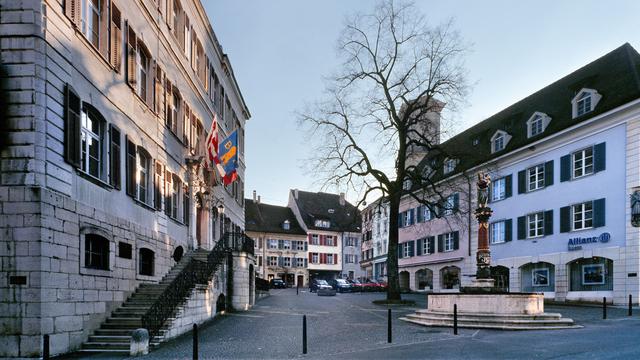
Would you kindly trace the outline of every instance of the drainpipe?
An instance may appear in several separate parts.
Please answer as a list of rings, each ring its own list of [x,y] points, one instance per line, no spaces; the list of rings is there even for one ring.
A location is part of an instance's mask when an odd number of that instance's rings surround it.
[[[471,182],[467,177],[468,187],[468,194],[467,198],[468,202],[468,250],[468,256],[472,256],[471,243],[471,237],[472,239],[471,230],[471,220],[472,222],[471,207],[472,203],[471,200],[472,196],[471,192],[472,188]]]

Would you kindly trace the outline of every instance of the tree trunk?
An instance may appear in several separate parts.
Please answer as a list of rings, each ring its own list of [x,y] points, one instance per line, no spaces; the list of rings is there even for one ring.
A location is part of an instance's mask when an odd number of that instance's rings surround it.
[[[399,216],[400,194],[399,192],[393,192],[396,194],[390,194],[389,197],[390,204],[389,213],[389,235],[388,244],[387,263],[388,283],[387,300],[400,300],[401,298],[399,281],[398,262],[398,230],[399,226],[398,221]]]

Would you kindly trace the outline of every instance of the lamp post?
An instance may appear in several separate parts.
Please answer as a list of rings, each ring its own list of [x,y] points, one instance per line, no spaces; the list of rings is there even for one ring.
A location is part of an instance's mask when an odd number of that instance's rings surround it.
[[[220,215],[220,236],[218,241],[221,241],[223,237],[224,229],[224,205],[222,202],[217,206],[219,217]]]

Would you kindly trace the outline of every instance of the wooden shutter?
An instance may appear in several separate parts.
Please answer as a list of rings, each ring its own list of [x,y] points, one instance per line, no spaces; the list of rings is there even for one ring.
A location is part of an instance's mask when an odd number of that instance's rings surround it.
[[[421,205],[416,208],[417,217],[416,218],[417,223],[420,223],[424,221],[423,212],[423,206]]]
[[[166,23],[169,29],[171,30],[173,26],[173,11],[174,13],[173,2],[176,0],[166,0]]]
[[[602,171],[606,169],[606,143],[602,143],[596,144],[593,151],[594,155],[594,172],[597,172]]]
[[[505,220],[505,241],[508,242],[512,241],[512,219],[509,219]]]
[[[459,211],[459,193],[455,193],[454,195],[453,193],[453,209],[452,209],[454,213]]]
[[[544,212],[544,235],[552,235],[553,233],[553,210],[549,210]]]
[[[398,259],[402,259],[403,257],[403,249],[404,243],[399,243],[397,246],[397,251]]]
[[[136,183],[136,145],[131,141],[127,137],[126,142],[126,151],[127,155],[126,160],[126,193],[130,196],[135,197],[136,193],[135,189]]]
[[[560,233],[565,233],[570,231],[571,229],[571,210],[570,206],[560,207]]]
[[[119,190],[121,187],[121,134],[119,129],[115,125],[111,124],[109,126],[110,151],[109,154],[110,158],[109,165],[109,179],[110,185]]]
[[[427,252],[427,254],[431,254],[435,253],[436,249],[435,248],[435,238],[436,237],[432,236],[428,238],[428,240],[430,251]]]
[[[136,66],[137,44],[137,39],[135,31],[128,25],[127,38],[127,81],[129,85],[135,88],[136,84]]]
[[[459,233],[460,232],[456,231],[454,232],[453,233],[453,250],[458,250],[459,248]]]
[[[191,112],[189,106],[185,101],[184,104],[184,109],[183,130],[183,135],[182,139],[184,144],[187,149],[191,149],[190,142],[190,136]]]
[[[413,240],[407,243],[409,247],[409,257],[411,257],[415,256],[415,241]]]
[[[81,112],[81,101],[76,91],[68,84],[65,85],[65,105],[64,109],[65,113],[65,121],[64,130],[65,142],[64,150],[65,160],[72,165],[79,168],[81,165],[81,122],[80,116]]]
[[[522,216],[517,218],[517,226],[518,240],[521,240],[526,239],[527,235],[527,231],[526,216]]]
[[[165,181],[165,203],[164,201],[165,214],[170,217],[172,209],[171,208],[171,203],[172,181],[172,173],[165,168],[165,177],[164,179]]]
[[[437,252],[443,252],[444,250],[444,236],[445,235],[441,234],[437,236],[437,240],[438,246]]]
[[[156,63],[155,80],[155,111],[161,119],[165,119],[165,110],[164,112],[165,106],[164,104],[165,98],[164,73],[162,67]]]
[[[162,191],[161,191],[163,183],[162,174],[163,176],[163,168],[162,164],[158,161],[156,161],[155,164],[154,188],[154,206],[156,210],[161,211],[162,209]]]
[[[81,0],[65,0],[65,14],[72,22],[76,27],[80,27],[81,13]]]
[[[173,121],[172,117],[171,106],[174,100],[172,89],[172,85],[168,78],[165,75],[165,92],[164,90],[165,98],[164,102],[165,106],[165,126],[171,129],[172,121]]]
[[[593,203],[593,226],[594,228],[601,227],[605,226],[605,198],[600,198],[602,199],[595,200]]]
[[[99,33],[99,51],[105,60],[109,61],[110,41],[110,28],[111,20],[109,14],[109,5],[110,1],[102,0],[100,3],[100,10]]]
[[[544,185],[545,187],[553,185],[554,179],[554,162],[552,159],[551,161],[547,161],[544,166]]]
[[[185,34],[185,17],[186,15],[183,9],[179,9],[179,13],[177,14],[178,20],[178,22],[177,29],[174,29],[178,42],[179,43],[181,52],[184,52],[185,44],[184,38]]]
[[[121,65],[122,59],[122,23],[120,10],[111,2],[111,18],[110,41],[110,49],[109,53],[110,59],[110,63],[116,72],[120,72]]]
[[[507,175],[505,178],[505,198],[508,198],[512,196],[512,175]]]
[[[423,239],[418,239],[416,243],[416,255],[419,256],[423,255]]]
[[[560,181],[562,182],[569,181],[571,178],[571,155],[566,155],[561,157],[561,166]]]
[[[527,192],[526,185],[526,170],[523,170],[518,172],[518,194],[526,193]]]

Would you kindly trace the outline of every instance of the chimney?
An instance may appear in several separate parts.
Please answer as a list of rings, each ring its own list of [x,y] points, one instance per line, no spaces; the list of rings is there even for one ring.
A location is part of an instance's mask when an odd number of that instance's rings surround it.
[[[261,201],[261,197],[259,194],[257,197],[257,202],[259,205]]]
[[[342,192],[341,191],[340,196],[339,202],[341,206],[344,206],[345,204],[345,194],[346,193]]]
[[[296,189],[298,188],[294,189],[294,198],[297,199],[298,199],[298,189]]]
[[[256,194],[257,194],[255,189],[254,191],[253,189],[253,202],[256,203]]]

